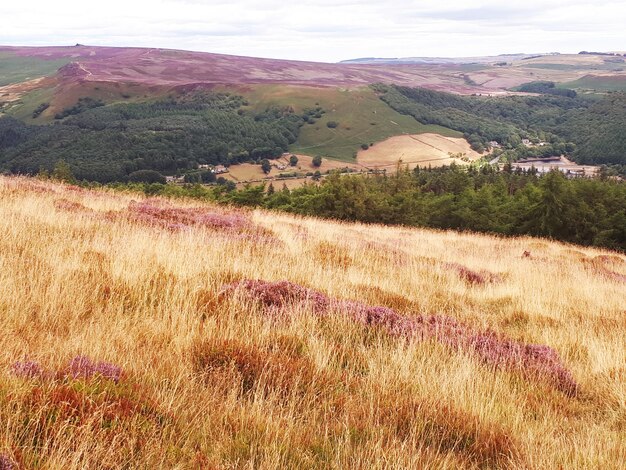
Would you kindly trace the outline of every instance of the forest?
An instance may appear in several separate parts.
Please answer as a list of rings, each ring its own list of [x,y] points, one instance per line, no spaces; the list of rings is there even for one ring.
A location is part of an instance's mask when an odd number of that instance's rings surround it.
[[[130,174],[144,170],[154,170],[164,174],[173,174],[196,168],[200,164],[226,164],[258,160],[282,154],[296,140],[299,130],[308,114],[297,115],[290,109],[269,108],[263,113],[251,115],[243,112],[244,98],[226,93],[202,93],[149,103],[121,104],[103,106],[97,101],[81,99],[76,105],[56,114],[57,122],[46,126],[29,125],[8,117],[0,118],[0,167],[13,173],[35,174],[41,171],[51,171],[58,160],[65,160],[78,180],[106,182],[127,180]]]
[[[593,179],[569,179],[557,170],[542,176],[533,171],[499,171],[490,166],[466,169],[454,166],[434,169],[401,170],[397,175],[358,176],[334,173],[324,179],[320,185],[310,184],[296,189],[276,188],[271,184],[245,187],[238,190],[224,181],[216,186],[190,185],[181,186],[152,184],[115,185],[116,188],[138,190],[148,194],[213,200],[222,203],[271,209],[304,215],[342,220],[512,235],[533,235],[589,246],[599,246],[626,252],[626,184],[603,175]]]
[[[149,102],[105,105],[99,100],[81,97],[76,104],[56,113],[54,123],[47,125],[33,125],[8,117],[0,117],[0,171],[32,175],[41,172],[50,172],[58,161],[66,162],[77,179],[104,183],[130,181],[149,170],[165,175],[182,175],[195,170],[202,164],[231,164],[262,161],[282,154],[298,139],[301,125],[317,121],[326,111],[319,107],[295,112],[291,106],[274,106],[255,113],[247,110],[245,98],[231,93],[195,92]],[[626,163],[626,134],[623,130],[626,119],[626,94],[615,92],[600,97],[570,96],[550,93],[554,88],[550,82],[538,82],[529,86],[536,91],[547,90],[543,95],[503,97],[464,96],[418,88],[378,85],[372,86],[381,99],[398,112],[412,116],[422,124],[436,124],[462,132],[474,149],[482,153],[495,141],[500,146],[491,157],[500,156],[502,161],[513,161],[528,157],[541,157],[564,154],[583,164],[614,165],[615,171],[623,174]],[[43,102],[32,115],[36,117],[46,110],[49,104]],[[543,145],[524,145],[521,139],[526,139]]]
[[[377,85],[376,89],[382,99],[397,111],[412,116],[423,124],[437,124],[462,132],[476,151],[483,151],[493,140],[503,145],[510,160],[530,156],[541,156],[566,154],[581,164],[626,164],[626,135],[623,131],[626,120],[626,93],[612,92],[600,97],[574,96],[562,96],[549,93],[531,96],[488,97],[480,96],[463,96],[417,88]],[[522,139],[550,144],[543,147],[530,148],[520,145]],[[538,82],[531,87],[535,92],[553,89],[549,82]]]

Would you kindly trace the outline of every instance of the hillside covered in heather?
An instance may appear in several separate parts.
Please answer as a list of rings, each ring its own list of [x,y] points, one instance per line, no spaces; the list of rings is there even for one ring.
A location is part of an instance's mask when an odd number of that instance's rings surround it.
[[[614,175],[626,174],[626,141],[623,133],[626,81],[623,55],[563,54],[474,58],[470,61],[446,60],[427,62],[322,63],[247,57],[155,48],[76,47],[0,47],[0,171],[28,175],[51,171],[60,160],[68,163],[79,181],[123,182],[145,177],[145,170],[181,180],[201,178],[199,170],[218,165],[229,167],[227,178],[240,186],[266,179],[293,178],[295,186],[310,182],[316,170],[324,176],[331,170],[370,172],[392,171],[399,160],[420,167],[514,162],[522,159],[567,156],[579,164],[610,166]],[[328,165],[290,167],[278,158],[292,154],[301,161],[324,157]]]
[[[626,297],[626,257],[614,252],[562,244],[536,238],[508,238],[328,221],[283,214],[143,196],[132,192],[97,191],[24,177],[0,177],[0,423],[0,468],[517,468],[618,468],[626,458],[626,352],[624,348]]]

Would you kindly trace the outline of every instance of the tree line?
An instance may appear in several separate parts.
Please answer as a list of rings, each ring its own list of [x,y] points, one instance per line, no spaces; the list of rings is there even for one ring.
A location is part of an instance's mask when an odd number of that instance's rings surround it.
[[[182,186],[146,184],[123,186],[155,195],[189,197],[212,200],[223,203],[279,210],[297,214],[341,220],[489,233],[505,235],[528,235],[553,238],[561,241],[626,251],[626,184],[609,178],[569,179],[557,170],[542,176],[533,171],[499,171],[489,166],[467,170],[454,166],[439,169],[401,170],[395,175],[351,175],[331,174],[318,185],[310,184],[290,190],[285,187],[278,189],[271,185],[248,186],[238,190],[224,184],[213,186],[191,185]]]

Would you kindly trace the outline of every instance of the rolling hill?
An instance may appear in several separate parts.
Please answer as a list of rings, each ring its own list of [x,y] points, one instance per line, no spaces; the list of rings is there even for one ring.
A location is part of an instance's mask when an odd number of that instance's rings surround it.
[[[77,45],[72,47],[0,47],[0,116],[6,117],[0,125],[0,167],[8,172],[33,174],[42,169],[50,171],[58,160],[67,158],[79,178],[104,182],[125,180],[132,172],[148,169],[176,176],[206,164],[259,163],[262,158],[274,158],[287,151],[310,157],[321,156],[359,167],[371,167],[371,162],[360,161],[361,149],[394,138],[412,144],[405,136],[433,133],[449,138],[466,138],[477,153],[487,151],[491,140],[520,151],[522,139],[549,140],[556,144],[555,155],[578,144],[574,159],[588,163],[621,163],[623,143],[608,124],[597,121],[598,130],[581,136],[579,123],[591,119],[586,111],[592,101],[553,103],[546,99],[531,104],[533,94],[512,91],[522,84],[549,83],[552,93],[575,96],[577,89],[580,95],[607,96],[609,91],[624,89],[624,57],[597,54],[509,56],[412,62],[408,59],[381,63],[319,63],[266,59],[164,49],[94,47]],[[407,103],[389,99],[391,87],[428,90],[434,93],[452,92],[454,96],[467,95],[466,101],[439,95],[432,110],[433,103]],[[242,97],[229,116],[205,103],[209,94]],[[413,149],[403,145],[408,155],[419,154],[422,161],[444,161],[439,150],[424,154],[418,142]],[[389,154],[377,169],[392,169],[403,154],[395,144],[387,147]],[[619,114],[620,102],[597,105],[597,109],[611,107],[610,114]],[[501,108],[484,118],[483,107]],[[519,111],[535,113],[531,116],[517,116]],[[527,156],[521,151],[506,159]],[[504,96],[503,106],[494,103]]]
[[[14,101],[32,88],[32,80],[49,77],[37,87],[53,89],[52,110],[67,105],[82,93],[91,96],[99,95],[113,101],[187,90],[198,87],[276,84],[315,87],[360,87],[375,83],[383,83],[427,88],[465,94],[504,94],[512,87],[536,80],[551,80],[557,82],[569,82],[582,79],[591,73],[614,77],[618,81],[626,77],[621,57],[594,55],[567,55],[505,56],[490,58],[474,58],[461,61],[453,59],[436,61],[431,63],[318,63],[233,56],[200,52],[160,49],[96,47],[78,45],[71,47],[14,47],[0,46],[0,95],[6,100]],[[8,92],[6,86],[13,86]]]
[[[261,211],[248,211],[106,191],[97,191],[21,177],[0,177],[0,356],[1,465],[5,468],[346,468],[621,468],[626,452],[625,257],[616,253],[530,238],[509,238],[332,222]]]

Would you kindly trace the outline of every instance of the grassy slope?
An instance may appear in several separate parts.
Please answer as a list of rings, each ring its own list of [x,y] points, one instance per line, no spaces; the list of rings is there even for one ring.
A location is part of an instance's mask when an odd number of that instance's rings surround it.
[[[626,75],[612,77],[608,76],[588,75],[577,80],[569,82],[562,83],[558,85],[559,87],[586,90],[592,90],[601,92],[618,91],[626,91]]]
[[[37,107],[43,103],[49,103],[53,100],[55,88],[40,88],[27,93],[20,97],[18,101],[11,103],[10,107],[7,112],[7,114],[17,119],[22,120],[28,124],[46,124],[52,122],[55,114],[47,110],[35,119],[32,118],[33,113]]]
[[[514,239],[337,223],[262,212],[240,213],[254,225],[241,233],[198,226],[169,229],[150,224],[148,213],[129,211],[129,204],[142,196],[93,192],[25,179],[0,177],[0,423],[0,455],[23,462],[20,467],[77,468],[364,468],[619,468],[626,458],[625,291],[623,281],[604,277],[596,268],[602,264],[626,274],[626,259],[605,252],[527,238]],[[493,370],[470,353],[461,353],[435,342],[404,342],[335,314],[320,319],[307,307],[298,307],[288,317],[274,319],[243,298],[217,296],[222,284],[243,278],[294,281],[336,297],[391,307],[404,314],[445,314],[481,329],[488,327],[514,338],[555,348],[580,385],[580,394],[570,398],[546,382],[513,371]],[[124,373],[120,381],[66,378],[65,364],[78,353],[122,366]],[[502,280],[482,286],[465,283],[445,262],[499,274]],[[27,357],[58,373],[37,378],[17,377],[10,365]],[[222,218],[234,217],[222,208],[202,207]],[[525,249],[532,251],[531,259],[520,256]],[[174,222],[176,211],[166,214]]]
[[[451,137],[459,137],[460,133],[438,126],[430,126],[422,125],[410,116],[401,115],[382,102],[370,88],[349,89],[298,87],[291,87],[279,85],[263,85],[250,88],[243,92],[255,110],[260,111],[271,105],[293,106],[296,111],[316,107],[316,102],[327,112],[313,124],[305,124],[297,142],[292,146],[291,151],[314,156],[319,155],[332,157],[343,161],[354,162],[356,153],[362,144],[379,142],[395,135],[431,132]],[[336,121],[340,126],[332,130],[326,126],[327,121]]]
[[[51,75],[56,72],[59,68],[68,63],[71,60],[66,58],[60,59],[48,60],[44,60],[34,57],[20,57],[8,52],[0,52],[0,86],[18,83],[28,80],[45,76]]]
[[[42,88],[23,94],[17,102],[11,104],[7,114],[24,121],[29,124],[46,124],[54,122],[54,114],[74,105],[82,97],[88,97],[101,100],[108,104],[143,102],[164,98],[165,92],[159,89],[150,90],[145,87],[133,84],[87,82],[66,87]],[[50,107],[36,119],[32,119],[32,113],[40,104],[45,102],[50,103]]]

